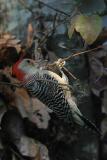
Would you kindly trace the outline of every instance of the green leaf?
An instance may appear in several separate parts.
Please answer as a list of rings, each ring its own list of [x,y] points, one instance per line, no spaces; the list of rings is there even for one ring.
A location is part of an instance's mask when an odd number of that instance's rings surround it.
[[[72,34],[74,30],[74,28],[77,32],[81,33],[80,34],[87,44],[91,44],[96,40],[100,33],[102,29],[102,20],[100,16],[96,15],[87,16],[85,15],[78,15],[78,17],[77,15],[73,21],[74,23],[73,25],[72,23],[68,32],[68,34],[71,39],[72,35]]]

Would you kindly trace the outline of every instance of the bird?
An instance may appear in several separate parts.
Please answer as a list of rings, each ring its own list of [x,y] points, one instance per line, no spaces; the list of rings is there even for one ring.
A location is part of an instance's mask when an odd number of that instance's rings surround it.
[[[36,62],[32,59],[20,59],[22,60],[18,60],[12,67],[12,75],[14,75],[21,83],[23,87],[27,90],[31,97],[36,97],[50,109],[51,109],[61,121],[70,125],[70,126],[77,125],[86,128],[88,128],[93,131],[101,135],[100,131],[99,130],[96,126],[96,125],[86,118],[83,115],[80,111],[76,104],[73,100],[71,95],[69,91],[64,91],[65,87],[63,84],[67,84],[66,80],[62,77],[55,73],[49,70],[39,68]]]

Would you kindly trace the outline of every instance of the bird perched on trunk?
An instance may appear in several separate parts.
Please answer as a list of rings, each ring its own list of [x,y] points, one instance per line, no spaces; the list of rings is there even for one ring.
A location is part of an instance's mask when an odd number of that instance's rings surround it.
[[[86,127],[91,129],[94,131],[99,133],[100,135],[100,131],[96,128],[96,126],[83,116],[81,112],[79,110],[75,102],[74,102],[70,93],[67,94],[68,91],[67,90],[65,94],[64,88],[65,89],[63,84],[67,84],[66,80],[55,73],[51,71],[47,70],[41,70],[35,62],[34,60],[30,59],[22,59],[24,60],[20,60],[13,65],[12,71],[13,75],[17,77],[17,79],[21,81],[23,85],[24,88],[26,88],[30,95],[37,98],[53,111],[57,116],[65,122],[72,126],[72,125],[77,124],[80,126]],[[66,89],[68,89],[67,86]]]

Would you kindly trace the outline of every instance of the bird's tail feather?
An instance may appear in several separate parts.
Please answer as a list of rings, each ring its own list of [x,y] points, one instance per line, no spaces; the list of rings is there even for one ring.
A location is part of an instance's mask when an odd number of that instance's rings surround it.
[[[95,132],[100,136],[102,135],[100,131],[96,126],[96,125],[82,115],[81,115],[77,113],[78,115],[81,119],[81,121],[82,119],[84,123],[84,127]]]

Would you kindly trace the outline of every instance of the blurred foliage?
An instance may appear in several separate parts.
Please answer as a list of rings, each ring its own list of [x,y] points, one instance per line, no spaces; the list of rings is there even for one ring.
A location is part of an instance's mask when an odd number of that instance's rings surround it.
[[[25,25],[27,25],[27,22],[31,15],[31,13],[27,12],[24,8],[23,10],[23,6],[19,4],[21,3],[18,2],[18,0],[12,0],[10,4],[10,0],[0,0],[0,17],[1,21],[0,28],[0,33],[4,33],[7,32],[11,33],[15,33],[16,36],[22,38],[25,32],[25,30],[23,30],[23,34],[18,34],[21,32],[21,28],[24,28]]]
[[[99,13],[103,12],[106,6],[105,7],[105,3],[104,0],[74,0],[78,3],[75,4],[77,5],[80,12],[86,14],[92,14]]]
[[[72,16],[72,14],[77,7],[77,13],[82,13],[86,15],[98,13],[102,13],[104,10],[106,6],[104,0],[66,0],[59,1],[55,0],[31,0],[12,0],[10,4],[10,1],[8,0],[0,0],[0,19],[2,23],[0,25],[0,32],[10,32],[15,35],[19,38],[23,40],[25,36],[27,31],[27,27],[26,27],[32,20],[34,25],[37,25],[38,21],[36,18],[41,14],[45,18],[49,16],[49,15],[54,16],[56,13],[56,11],[52,9],[41,3],[40,2],[40,1],[45,3],[51,6],[56,9],[60,10]],[[52,26],[53,21],[49,21],[47,25],[50,26]],[[60,14],[61,19],[65,18],[63,14]],[[56,28],[59,29],[61,32],[61,25]],[[66,24],[65,27],[62,23],[64,30],[66,30]],[[88,26],[88,22],[87,20],[87,24]],[[71,27],[70,25],[70,29],[71,31]],[[85,24],[84,27],[85,29]],[[98,32],[98,27],[97,30]],[[93,40],[96,38],[96,35],[95,38]]]

